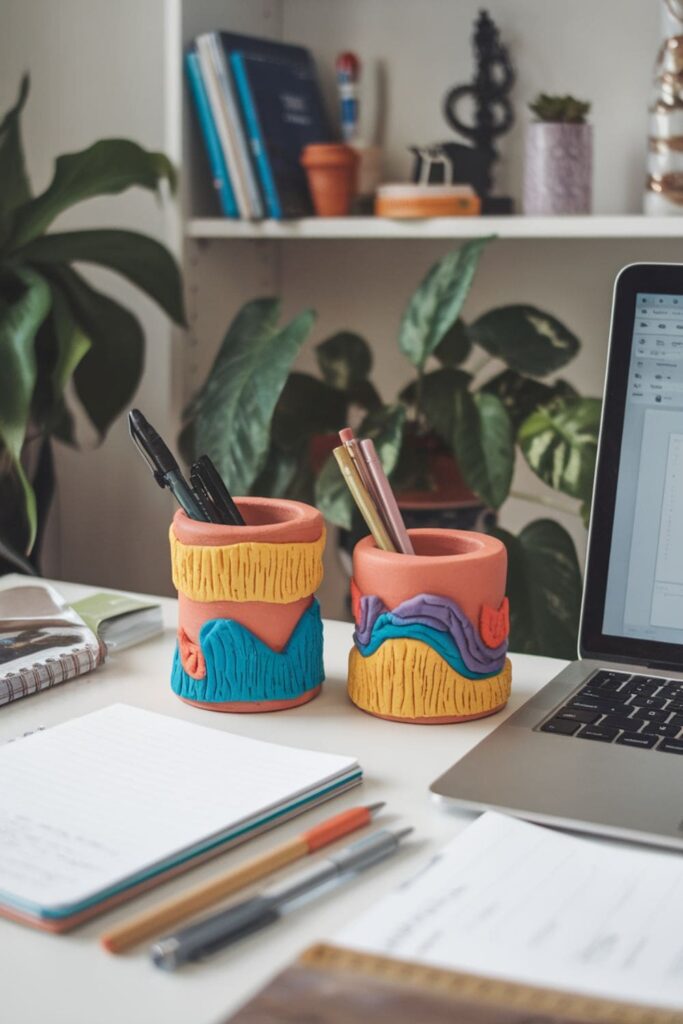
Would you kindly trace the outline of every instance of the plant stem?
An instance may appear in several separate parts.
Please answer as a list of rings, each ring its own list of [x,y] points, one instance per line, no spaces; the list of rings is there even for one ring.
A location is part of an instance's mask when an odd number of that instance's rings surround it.
[[[565,503],[547,495],[536,495],[528,492],[524,492],[513,489],[509,493],[509,497],[525,501],[542,505],[568,515],[579,516],[579,511],[570,507]]]
[[[422,406],[423,398],[423,388],[424,368],[421,364],[417,369],[417,378],[415,396],[416,424],[417,422],[418,432],[422,432],[424,428],[424,419]]]

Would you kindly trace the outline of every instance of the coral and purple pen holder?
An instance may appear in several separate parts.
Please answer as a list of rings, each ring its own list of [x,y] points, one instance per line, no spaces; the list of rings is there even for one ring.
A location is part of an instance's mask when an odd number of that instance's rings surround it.
[[[426,724],[461,722],[492,714],[506,705],[511,689],[511,669],[507,654],[509,626],[508,602],[505,596],[507,557],[504,545],[496,539],[476,532],[441,529],[420,529],[408,531],[416,554],[409,555],[379,550],[369,536],[357,543],[353,556],[352,603],[355,622],[354,644],[349,657],[348,690],[350,698],[360,709],[382,718]]]
[[[322,621],[315,593],[322,579],[325,530],[321,514],[314,508],[299,502],[262,498],[235,499],[245,521],[245,527],[193,521],[180,510],[174,517],[170,532],[173,579],[179,598],[178,641],[172,671],[172,689],[183,701],[211,710],[233,712],[258,712],[285,709],[305,703],[318,695],[324,678]]]

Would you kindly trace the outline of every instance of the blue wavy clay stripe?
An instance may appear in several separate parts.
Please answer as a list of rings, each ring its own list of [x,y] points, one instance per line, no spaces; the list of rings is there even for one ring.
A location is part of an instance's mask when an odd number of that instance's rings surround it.
[[[448,663],[452,669],[467,678],[474,679],[488,678],[501,670],[504,659],[498,668],[494,667],[488,672],[473,672],[467,666],[451,634],[419,624],[393,623],[389,616],[385,615],[377,619],[369,645],[357,645],[360,652],[364,657],[372,655],[388,639],[410,639],[420,641],[428,645]]]
[[[502,669],[508,646],[507,639],[496,648],[488,648],[469,619],[455,602],[442,596],[422,594],[405,601],[390,612],[378,596],[363,596],[360,600],[360,621],[353,638],[361,652],[371,644],[376,629],[382,630],[391,625],[403,631],[394,635],[407,635],[405,631],[407,626],[420,625],[441,634],[449,633],[467,669],[481,677],[496,674]]]
[[[321,684],[324,678],[322,625],[318,601],[314,599],[297,624],[285,648],[280,652],[274,651],[246,628],[233,620],[217,619],[208,621],[201,627],[199,640],[206,666],[206,676],[200,680],[192,678],[183,669],[177,648],[175,653],[171,679],[172,690],[181,698],[210,703],[281,700],[297,697]]]

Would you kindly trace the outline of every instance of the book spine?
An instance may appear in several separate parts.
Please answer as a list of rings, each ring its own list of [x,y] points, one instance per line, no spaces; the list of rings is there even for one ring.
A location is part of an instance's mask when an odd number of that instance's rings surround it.
[[[238,52],[233,52],[230,57],[233,74],[255,163],[259,176],[268,214],[275,219],[282,220],[282,210],[265,143],[249,82],[243,55]]]
[[[206,34],[198,37],[195,41],[202,78],[208,97],[210,110],[219,138],[222,151],[235,197],[239,216],[248,220],[251,215],[244,182],[240,170],[235,149],[228,125],[228,117],[214,64],[210,35]]]
[[[210,34],[212,56],[219,84],[226,106],[228,125],[245,186],[250,214],[253,219],[263,218],[264,210],[256,179],[254,168],[251,161],[230,71],[227,64],[220,37],[216,32]]]
[[[228,171],[211,111],[207,93],[203,81],[198,57],[195,52],[187,52],[186,57],[186,65],[187,75],[207,155],[214,186],[218,194],[222,213],[227,217],[234,219],[238,217],[238,210]]]

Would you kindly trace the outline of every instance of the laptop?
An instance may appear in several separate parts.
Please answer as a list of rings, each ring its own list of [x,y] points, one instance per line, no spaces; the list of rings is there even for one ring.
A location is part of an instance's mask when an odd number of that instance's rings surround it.
[[[430,787],[437,799],[468,809],[496,809],[541,823],[668,847],[683,848],[683,264],[634,264],[622,269],[615,282],[609,349],[580,626],[579,657]]]

